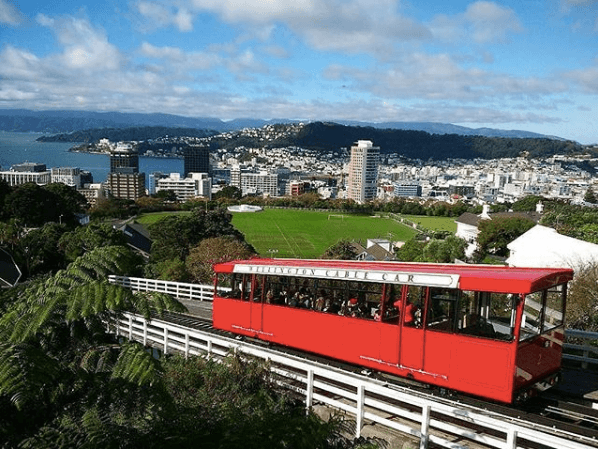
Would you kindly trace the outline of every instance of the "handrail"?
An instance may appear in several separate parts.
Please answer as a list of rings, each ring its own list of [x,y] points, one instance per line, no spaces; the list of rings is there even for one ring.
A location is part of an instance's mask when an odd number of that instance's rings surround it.
[[[130,288],[134,291],[155,291],[167,293],[178,299],[206,301],[213,301],[214,285],[206,285],[133,277],[110,275],[108,280],[112,283],[120,285],[124,287]],[[572,329],[566,329],[565,334],[567,339],[579,339],[584,340],[584,344],[579,344],[566,342],[563,346],[564,351],[563,355],[563,359],[580,362],[583,369],[587,369],[589,364],[598,364],[598,332],[589,332]],[[231,291],[227,288],[218,288],[223,291]]]
[[[268,361],[276,381],[283,384],[289,384],[292,389],[305,397],[306,407],[310,410],[316,402],[344,411],[356,417],[355,435],[359,438],[366,421],[398,431],[420,440],[420,449],[426,449],[429,443],[448,448],[466,448],[468,443],[475,443],[476,447],[516,449],[529,446],[530,442],[554,449],[581,449],[589,446],[572,440],[573,435],[563,432],[555,436],[554,431],[538,427],[534,429],[528,425],[487,411],[468,409],[459,404],[455,405],[421,396],[407,389],[300,358],[242,341],[156,319],[148,320],[138,315],[125,313],[107,323],[109,332],[149,345],[157,346],[165,353],[179,352],[186,356],[206,354],[210,357],[225,357],[232,352],[252,356]]]

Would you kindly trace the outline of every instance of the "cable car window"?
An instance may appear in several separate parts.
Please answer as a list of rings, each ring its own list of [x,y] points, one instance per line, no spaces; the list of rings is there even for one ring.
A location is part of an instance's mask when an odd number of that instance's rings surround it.
[[[222,297],[227,298],[231,297],[233,288],[232,290],[233,283],[231,274],[218,273],[217,276],[216,289],[217,287],[217,295]]]
[[[546,297],[546,304],[544,312],[544,320],[542,333],[549,330],[562,325],[563,323],[564,308],[566,291],[565,285],[561,284],[547,290]]]
[[[230,285],[231,290],[227,293],[222,296],[234,299],[248,300],[251,289],[251,276],[249,275],[233,274],[223,277],[225,280],[227,276],[229,279],[224,281],[225,284]],[[220,287],[220,278],[218,282],[218,287]]]
[[[343,304],[342,311],[345,316],[373,319],[377,310],[379,310],[382,293],[383,284],[378,283],[350,281],[348,282],[349,296]]]
[[[454,332],[457,307],[457,303],[459,296],[459,290],[455,289],[451,289],[431,288],[426,320],[427,320],[426,327],[431,330],[446,332]]]
[[[347,295],[347,285],[345,282],[334,280],[329,280],[317,279],[316,292],[315,310],[321,311],[327,313],[338,314],[341,309],[342,304],[345,300]]]
[[[516,312],[515,301],[518,295],[486,292],[463,291],[460,299],[457,323],[457,332],[474,336],[506,340],[512,340],[514,333]]]
[[[262,302],[263,300],[264,291],[266,280],[266,276],[262,275],[256,275],[254,281],[254,285],[252,291],[252,298],[253,302]]]
[[[525,296],[525,300],[520,333],[520,340],[531,338],[541,333],[541,315],[543,306],[545,291],[539,291]]]
[[[270,276],[266,276],[265,279],[264,287],[265,294],[264,298],[264,302],[268,304],[276,304],[278,305],[285,304],[288,290],[288,277]]]
[[[411,285],[407,287],[407,293],[406,304],[404,313],[400,313],[401,319],[405,326],[414,327],[421,327],[424,304],[427,291],[427,287]]]

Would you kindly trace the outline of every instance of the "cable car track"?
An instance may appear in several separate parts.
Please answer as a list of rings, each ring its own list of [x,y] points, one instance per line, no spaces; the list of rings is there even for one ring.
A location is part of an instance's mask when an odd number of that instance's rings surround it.
[[[586,405],[574,403],[571,398],[562,399],[552,394],[546,394],[521,406],[510,406],[486,401],[458,393],[447,391],[409,380],[378,372],[364,372],[363,368],[279,345],[273,345],[265,341],[243,337],[243,338],[287,355],[291,355],[353,373],[374,378],[392,388],[408,389],[416,394],[446,403],[447,405],[471,408],[475,410],[497,415],[533,429],[539,429],[557,436],[570,439],[598,448],[598,410]],[[239,337],[234,334],[213,328],[211,320],[190,315],[166,312],[161,319],[186,327],[230,337]]]

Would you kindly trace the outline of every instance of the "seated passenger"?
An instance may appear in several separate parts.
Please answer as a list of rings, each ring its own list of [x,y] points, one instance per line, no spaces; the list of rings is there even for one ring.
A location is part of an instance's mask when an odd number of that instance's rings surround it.
[[[325,294],[323,290],[321,290],[319,295],[315,302],[315,304],[314,309],[318,311],[322,311],[324,310],[325,302]]]
[[[266,303],[270,304],[274,302],[273,299],[274,299],[274,295],[272,291],[273,290],[268,290],[268,292],[266,294]]]

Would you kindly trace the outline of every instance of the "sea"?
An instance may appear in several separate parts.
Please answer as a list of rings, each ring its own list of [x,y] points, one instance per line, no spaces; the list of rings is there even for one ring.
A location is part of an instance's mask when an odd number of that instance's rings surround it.
[[[47,142],[39,142],[35,140],[44,134],[38,133],[28,133],[0,131],[0,170],[5,171],[9,170],[12,165],[25,162],[40,163],[46,165],[48,169],[58,167],[77,167],[92,173],[94,182],[105,182],[109,171],[109,156],[105,154],[97,154],[78,152],[72,152],[68,150],[79,143]],[[183,158],[156,158],[140,156],[139,161],[139,171],[146,174],[146,186],[149,185],[149,175],[154,172],[171,173],[183,173]]]

